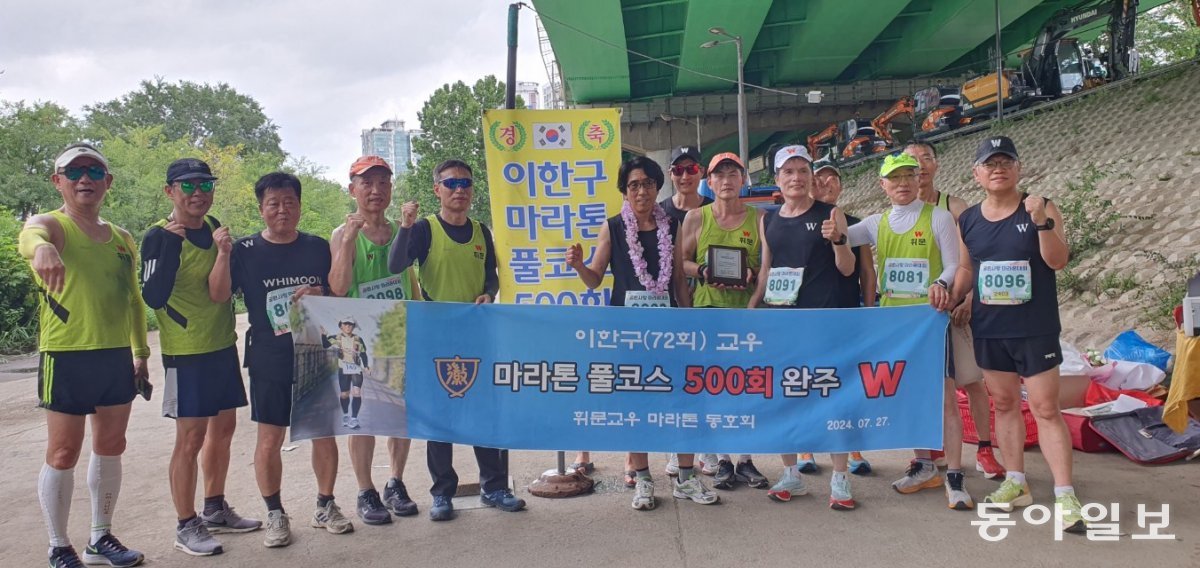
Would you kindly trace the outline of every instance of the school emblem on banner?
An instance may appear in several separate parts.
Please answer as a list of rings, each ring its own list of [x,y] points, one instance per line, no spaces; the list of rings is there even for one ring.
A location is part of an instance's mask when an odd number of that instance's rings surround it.
[[[451,358],[434,358],[436,371],[439,381],[451,398],[462,398],[471,387],[477,376],[480,359],[463,359],[458,356]]]
[[[533,127],[535,134],[535,149],[569,149],[573,148],[571,137],[571,131],[570,124],[564,123],[534,123]]]
[[[578,138],[582,147],[588,150],[606,150],[616,139],[616,131],[614,125],[608,119],[604,119],[598,122],[590,120],[586,120],[582,122],[578,130]]]
[[[507,152],[513,152],[520,151],[525,145],[527,141],[527,132],[524,126],[520,122],[512,121],[505,122],[499,121],[493,121],[488,128],[488,140],[497,150]]]

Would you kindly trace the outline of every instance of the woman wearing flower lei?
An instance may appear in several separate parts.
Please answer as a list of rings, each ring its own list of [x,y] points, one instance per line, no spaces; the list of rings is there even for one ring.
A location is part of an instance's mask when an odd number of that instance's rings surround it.
[[[611,267],[613,275],[613,286],[610,306],[661,307],[690,306],[690,299],[680,262],[674,250],[678,225],[657,202],[658,193],[664,181],[664,173],[657,163],[645,157],[637,157],[623,163],[618,172],[617,185],[624,197],[620,214],[612,217],[602,226],[590,263],[585,265],[582,246],[576,243],[566,252],[566,263],[577,271],[582,281],[592,290],[601,285],[604,274]],[[694,473],[694,454],[679,454],[680,472],[677,480],[672,483],[674,497],[710,505],[718,501],[718,496],[704,485]],[[629,453],[628,462],[636,487],[632,507],[637,510],[651,510],[657,505],[646,453]],[[585,464],[587,459],[576,460]]]

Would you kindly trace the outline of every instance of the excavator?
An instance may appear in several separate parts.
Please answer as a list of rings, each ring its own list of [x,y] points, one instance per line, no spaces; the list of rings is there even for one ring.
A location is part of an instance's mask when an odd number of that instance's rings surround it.
[[[914,112],[914,137],[919,140],[930,137],[970,124],[971,119],[963,116],[961,96],[958,87],[937,86],[924,89],[914,94],[915,107]]]
[[[836,156],[836,139],[838,132],[838,124],[834,123],[829,125],[821,131],[807,137],[806,143],[809,153],[816,161],[827,155],[832,156]],[[821,155],[817,156],[820,151]]]
[[[1019,70],[1004,70],[999,93],[1007,108],[1025,107],[1039,101],[1054,99],[1109,81],[1122,79],[1137,73],[1137,56],[1133,46],[1139,0],[1086,0],[1058,12],[1047,22],[1034,41],[1032,48],[1021,53],[1022,62]],[[962,88],[963,115],[972,117],[994,113],[997,105],[997,77],[994,72],[965,82]],[[1081,48],[1077,39],[1067,37],[1071,32],[1107,18],[1108,53],[1099,55],[1100,65],[1089,64],[1090,57]]]
[[[913,98],[905,96],[896,101],[892,106],[868,122],[863,119],[857,119],[846,121],[843,125],[844,137],[848,140],[842,152],[842,160],[848,160],[856,157],[870,155],[886,151],[895,146],[897,142],[891,131],[891,123],[900,117],[907,116],[911,120],[914,115],[915,103]]]

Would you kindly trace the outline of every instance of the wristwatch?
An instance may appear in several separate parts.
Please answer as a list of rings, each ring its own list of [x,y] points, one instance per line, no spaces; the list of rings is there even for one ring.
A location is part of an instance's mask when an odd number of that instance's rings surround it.
[[[848,240],[847,234],[843,234],[837,241],[832,241],[833,246],[834,245],[838,245],[838,246],[847,244]]]
[[[1038,231],[1042,231],[1053,230],[1055,226],[1054,219],[1048,217],[1044,225],[1035,225],[1035,227]]]
[[[950,288],[948,283],[943,280],[939,278],[939,279],[935,280],[933,284],[940,286],[947,290]]]

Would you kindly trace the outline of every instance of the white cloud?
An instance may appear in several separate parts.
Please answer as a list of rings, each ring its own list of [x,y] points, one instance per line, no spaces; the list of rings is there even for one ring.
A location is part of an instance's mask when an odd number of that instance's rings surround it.
[[[489,73],[505,79],[508,0],[430,0],[391,2],[385,0],[297,1],[176,0],[171,2],[43,0],[6,5],[0,28],[0,100],[52,100],[78,113],[86,105],[111,99],[138,88],[139,82],[160,76],[169,81],[224,82],[259,101],[280,129],[284,150],[327,167],[331,178],[341,179],[340,172],[361,152],[360,132],[393,117],[405,120],[411,128],[419,127],[416,114],[427,97],[441,85],[461,79],[468,84]],[[532,12],[521,9],[517,80],[546,83]]]

